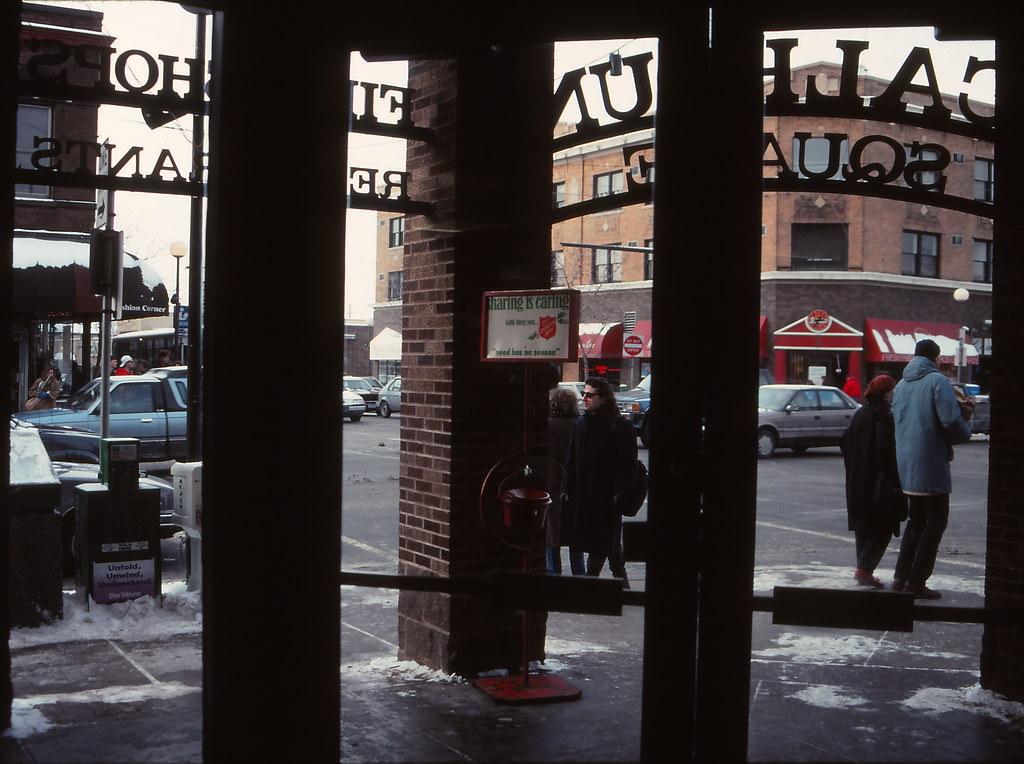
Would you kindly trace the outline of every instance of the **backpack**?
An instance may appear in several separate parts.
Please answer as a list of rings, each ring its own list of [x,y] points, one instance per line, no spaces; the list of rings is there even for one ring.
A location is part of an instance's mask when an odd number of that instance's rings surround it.
[[[636,478],[631,488],[619,497],[618,504],[622,515],[628,517],[635,517],[645,501],[648,490],[648,471],[643,461],[637,460]]]

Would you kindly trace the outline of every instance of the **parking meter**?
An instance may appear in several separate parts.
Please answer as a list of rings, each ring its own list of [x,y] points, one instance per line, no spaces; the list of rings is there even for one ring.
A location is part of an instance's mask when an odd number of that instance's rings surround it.
[[[79,553],[79,579],[92,601],[102,604],[148,596],[157,597],[161,592],[161,562],[159,526],[160,492],[156,487],[138,486],[138,440],[127,438],[104,438],[100,446],[101,483],[76,486],[77,537]]]

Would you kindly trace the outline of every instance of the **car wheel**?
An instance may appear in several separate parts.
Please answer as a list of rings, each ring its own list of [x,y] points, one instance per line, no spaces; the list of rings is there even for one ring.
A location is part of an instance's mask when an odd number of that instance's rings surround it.
[[[775,434],[768,428],[760,428],[757,434],[757,449],[758,457],[763,458],[768,458],[772,456],[777,446],[777,439]]]
[[[352,415],[349,417],[350,421],[354,423],[360,421],[362,415]]]
[[[386,400],[380,402],[378,410],[378,415],[387,418],[391,416],[391,410],[389,405]]]

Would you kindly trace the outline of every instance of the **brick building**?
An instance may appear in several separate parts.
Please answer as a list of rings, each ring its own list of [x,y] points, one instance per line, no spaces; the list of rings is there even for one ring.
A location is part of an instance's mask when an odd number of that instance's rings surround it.
[[[13,305],[15,320],[9,366],[13,372],[9,396],[17,411],[41,363],[56,360],[65,379],[73,373],[71,345],[74,337],[81,349],[81,331],[66,322],[99,317],[100,299],[77,292],[74,277],[60,252],[83,246],[80,235],[94,227],[96,193],[93,189],[18,183],[15,187],[14,216],[16,269]],[[98,106],[53,98],[23,98],[18,102],[16,167],[32,168],[32,154],[53,144],[36,142],[39,137],[56,137],[64,146],[96,142]],[[110,46],[113,38],[101,32],[103,13],[77,9],[22,3],[21,10],[19,69],[40,52],[32,41],[37,35],[68,45]],[[67,66],[67,80],[70,85],[91,85],[97,73],[80,65]],[[78,359],[87,369],[90,359],[78,355]],[[48,167],[53,159],[36,160]],[[47,260],[47,252],[54,252],[55,261]],[[60,271],[59,283],[54,281],[55,272]],[[51,70],[42,66],[43,76]],[[45,265],[45,272],[33,266]]]
[[[912,354],[915,336],[923,332],[935,336],[942,348],[941,365],[955,377],[960,325],[967,326],[963,380],[975,380],[987,387],[985,359],[990,357],[993,238],[992,217],[914,202],[847,194],[772,191],[764,193],[761,259],[761,359],[778,382],[823,381],[841,385],[849,374],[864,383],[879,372],[898,373]],[[913,125],[821,117],[771,116],[765,118],[766,146],[766,179],[787,168],[801,175],[837,179],[855,151],[855,161],[893,169],[916,161],[938,163],[941,146],[951,152],[941,177],[933,168],[912,174],[923,185],[945,179],[944,194],[991,205],[994,189],[994,146],[990,141]],[[842,73],[838,64],[819,63],[793,69],[790,86],[800,99],[806,99],[809,76],[816,75],[817,89],[826,97],[836,97]],[[857,92],[866,98],[882,95],[889,83],[863,74],[857,77]],[[906,99],[917,114],[931,101],[925,94],[908,93]],[[989,117],[992,105],[970,102],[972,111]],[[944,106],[957,113],[957,96],[942,95]],[[953,300],[956,289],[967,289],[969,297],[963,304]],[[826,136],[833,135],[835,161],[829,167],[830,141]],[[766,96],[776,87],[770,81],[765,87]]]

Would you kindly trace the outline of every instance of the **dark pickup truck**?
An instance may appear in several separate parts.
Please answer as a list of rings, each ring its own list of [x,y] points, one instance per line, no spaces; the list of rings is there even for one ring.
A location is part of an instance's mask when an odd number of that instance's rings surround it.
[[[157,462],[187,459],[187,369],[183,367],[157,368],[143,375],[116,376],[110,377],[110,409],[108,437],[129,437],[139,439],[139,457],[141,462]],[[101,379],[95,379],[84,386],[63,405],[53,409],[19,412],[13,417],[41,428],[74,430],[99,433],[101,428]]]

